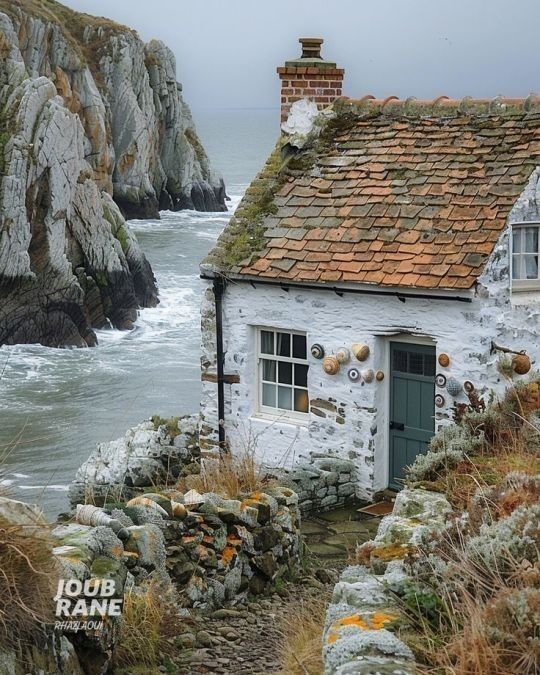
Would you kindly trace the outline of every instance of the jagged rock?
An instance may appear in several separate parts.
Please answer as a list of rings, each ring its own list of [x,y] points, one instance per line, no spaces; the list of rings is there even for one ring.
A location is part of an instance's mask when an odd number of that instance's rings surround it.
[[[109,21],[80,14],[56,3],[0,2],[0,345],[37,342],[50,346],[95,346],[95,329],[111,324],[119,329],[131,329],[139,308],[158,304],[154,274],[123,217],[158,217],[158,208],[178,209],[225,210],[223,181],[212,171],[176,82],[174,57],[165,45],[155,40],[145,45],[133,31]]]
[[[192,456],[186,457],[172,442],[164,426],[160,426],[156,429],[153,422],[146,421],[128,430],[123,437],[111,442],[99,444],[96,449],[77,471],[69,490],[69,497],[73,504],[85,501],[85,497],[90,494],[95,503],[102,503],[106,499],[111,499],[132,496],[132,488],[148,487],[166,482],[167,476],[172,474],[186,463],[192,460]],[[190,431],[190,417],[181,419],[186,421],[186,429]],[[185,435],[183,430],[176,438]]]

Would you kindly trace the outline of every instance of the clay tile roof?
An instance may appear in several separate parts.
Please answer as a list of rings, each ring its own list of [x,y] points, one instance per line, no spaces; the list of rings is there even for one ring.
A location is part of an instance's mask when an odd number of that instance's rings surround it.
[[[399,100],[392,96],[382,100],[365,97],[358,101],[342,99],[334,104],[335,115],[326,122],[319,136],[296,153],[281,139],[258,177],[253,181],[237,211],[203,265],[203,269],[224,274],[322,284],[345,282],[430,289],[467,289],[473,286],[492,252],[514,204],[540,160],[540,99],[533,97],[526,99],[458,100],[440,97],[433,101]]]

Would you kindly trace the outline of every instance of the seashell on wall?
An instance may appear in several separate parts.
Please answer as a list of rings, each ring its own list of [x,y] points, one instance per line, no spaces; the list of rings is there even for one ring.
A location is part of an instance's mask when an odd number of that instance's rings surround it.
[[[356,382],[361,379],[361,375],[359,370],[355,367],[353,367],[348,370],[348,377],[350,381],[355,382]]]
[[[445,353],[440,353],[438,357],[438,362],[440,366],[444,367],[448,367],[450,363],[450,359],[448,355]]]
[[[167,513],[161,506],[151,499],[143,496],[137,496],[129,501],[126,505],[127,507],[140,506],[144,506],[149,508],[153,510],[161,515],[166,518],[169,517]]]
[[[80,524],[95,527],[103,526],[110,527],[121,540],[125,540],[129,537],[129,533],[119,520],[113,518],[102,509],[93,505],[87,504],[78,504],[76,508],[75,520]]]
[[[349,349],[345,347],[341,347],[343,348],[338,349],[336,353],[336,357],[339,363],[342,364],[349,362],[351,357],[351,354]]]
[[[356,343],[352,345],[352,351],[357,360],[364,361],[368,358],[370,353],[370,349],[368,345],[364,343]]]
[[[379,370],[376,373],[375,377],[378,382],[383,381],[385,376],[383,371]]]
[[[514,355],[511,360],[512,369],[516,374],[523,375],[529,372],[531,368],[531,363],[530,359],[527,354],[523,353]]]
[[[445,402],[445,401],[444,397],[440,394],[437,394],[435,397],[435,403],[436,407],[440,408],[444,406]]]
[[[446,389],[451,396],[456,397],[461,393],[463,388],[461,383],[454,377],[450,377],[447,381],[446,385]]]
[[[338,360],[335,356],[329,356],[324,358],[322,364],[324,372],[330,375],[334,375],[338,373],[340,369],[340,364]]]
[[[368,370],[363,370],[361,374],[362,375],[362,379],[367,383],[372,383],[375,377],[375,373],[373,369],[366,369]]]
[[[171,501],[172,515],[177,518],[183,519],[187,517],[188,511],[185,505],[179,502]]]
[[[321,344],[317,343],[315,343],[311,346],[310,350],[313,357],[320,360],[324,358],[325,352],[324,348]]]

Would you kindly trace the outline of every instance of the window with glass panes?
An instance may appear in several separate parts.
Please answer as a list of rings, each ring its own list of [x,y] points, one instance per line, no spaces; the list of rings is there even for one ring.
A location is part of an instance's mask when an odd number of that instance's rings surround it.
[[[539,264],[540,256],[540,224],[512,225],[512,273],[513,285],[517,288],[531,286],[540,286],[540,268]]]
[[[308,370],[307,353],[307,342],[305,334],[295,332],[266,329],[259,329],[258,333],[259,351],[259,397],[260,411],[275,414],[287,414],[294,417],[304,417],[309,411],[309,401],[307,385]]]

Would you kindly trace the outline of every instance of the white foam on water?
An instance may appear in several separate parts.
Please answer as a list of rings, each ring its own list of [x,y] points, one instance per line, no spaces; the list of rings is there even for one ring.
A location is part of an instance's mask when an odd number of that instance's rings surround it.
[[[129,222],[152,266],[157,280],[160,302],[156,307],[140,309],[134,329],[130,331],[107,329],[96,331],[99,346],[89,349],[50,349],[37,344],[0,347],[0,409],[9,421],[8,427],[0,430],[0,448],[9,446],[23,428],[25,436],[7,460],[14,473],[4,472],[5,485],[15,492],[42,491],[36,499],[47,508],[52,503],[57,510],[65,501],[52,495],[65,493],[76,469],[98,443],[120,437],[129,426],[157,413],[179,414],[197,409],[199,402],[199,356],[200,306],[203,283],[199,277],[199,265],[239,204],[241,196],[237,194],[230,199],[228,213],[162,212],[160,220],[138,220]],[[52,474],[56,479],[55,484],[46,484]]]

